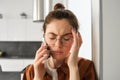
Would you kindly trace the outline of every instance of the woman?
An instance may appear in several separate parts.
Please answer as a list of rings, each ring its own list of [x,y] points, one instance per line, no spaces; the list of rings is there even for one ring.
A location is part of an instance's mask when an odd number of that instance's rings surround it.
[[[52,76],[47,70],[45,66],[46,61],[48,61],[49,67],[56,70],[58,72],[56,73],[58,76],[58,80],[97,80],[97,79],[93,62],[89,60],[85,59],[81,57],[78,57],[78,52],[80,47],[82,43],[82,39],[80,34],[78,31],[78,27],[79,27],[77,18],[76,17],[70,10],[65,10],[64,6],[61,4],[59,3],[54,6],[54,11],[52,11],[46,16],[45,21],[43,26],[44,36],[45,41],[47,45],[42,44],[41,46],[36,53],[35,59],[33,64],[27,67],[26,68],[24,72],[23,80],[52,80]]]

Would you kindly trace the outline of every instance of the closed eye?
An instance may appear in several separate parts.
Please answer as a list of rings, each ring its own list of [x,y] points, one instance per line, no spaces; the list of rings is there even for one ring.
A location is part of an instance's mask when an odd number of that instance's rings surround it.
[[[70,38],[62,38],[66,41],[70,40]]]
[[[57,38],[48,38],[51,40],[55,40]]]

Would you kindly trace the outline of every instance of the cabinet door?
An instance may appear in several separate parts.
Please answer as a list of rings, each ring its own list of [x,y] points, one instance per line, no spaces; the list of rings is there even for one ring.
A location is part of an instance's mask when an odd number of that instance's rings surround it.
[[[7,28],[5,20],[0,20],[0,41],[6,41],[7,39]]]
[[[9,59],[1,59],[0,62],[1,67],[3,72],[17,72],[20,71],[18,72],[22,71],[23,67],[23,60]]]
[[[32,23],[29,21],[30,22],[25,24],[27,25],[26,28],[27,28],[26,33],[27,34],[26,37],[26,41],[41,41],[43,36],[43,34],[42,27],[43,23]]]
[[[22,20],[18,20],[14,23],[13,24],[14,20],[9,20],[8,24],[9,24],[7,27],[7,31],[8,35],[7,33],[8,39],[6,40],[11,41],[25,41],[26,39],[26,32],[27,28],[26,30],[26,25],[24,24]],[[19,25],[18,26],[18,24],[19,24]],[[10,26],[9,27],[9,25],[10,25]]]
[[[24,59],[23,62],[23,66],[24,68],[29,65],[34,63],[33,62],[34,59]]]
[[[33,22],[32,14],[33,12],[33,1],[31,0],[12,0],[14,1],[6,0],[2,0],[2,5],[0,5],[0,12],[3,12],[1,13],[3,16],[3,18],[0,18],[0,41],[40,41],[42,38],[43,37],[41,33],[42,32],[41,27],[42,29],[42,25],[43,23],[42,22],[40,23]],[[25,18],[20,14],[25,13],[27,16],[27,18]]]

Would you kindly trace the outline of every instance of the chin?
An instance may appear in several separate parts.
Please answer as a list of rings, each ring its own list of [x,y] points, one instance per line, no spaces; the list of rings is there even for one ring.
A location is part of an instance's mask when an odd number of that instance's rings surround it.
[[[56,59],[58,61],[64,60],[66,57],[54,56],[53,59]]]

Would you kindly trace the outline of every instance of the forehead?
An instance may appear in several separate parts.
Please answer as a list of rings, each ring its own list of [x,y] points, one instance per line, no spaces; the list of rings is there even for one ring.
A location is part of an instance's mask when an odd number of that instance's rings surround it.
[[[52,20],[48,25],[47,23],[46,31],[47,35],[49,33],[54,33],[58,35],[62,35],[68,33],[70,33],[72,28],[68,21],[65,19],[57,20],[59,19],[56,19]]]

